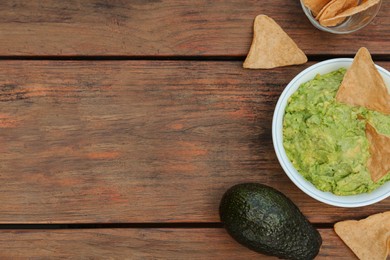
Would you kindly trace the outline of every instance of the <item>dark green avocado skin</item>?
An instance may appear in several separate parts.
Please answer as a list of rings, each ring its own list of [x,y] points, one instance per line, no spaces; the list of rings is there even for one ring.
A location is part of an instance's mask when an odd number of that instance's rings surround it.
[[[286,259],[313,259],[318,253],[322,243],[321,237],[319,233],[310,223],[297,207],[290,199],[280,192],[273,188],[265,185],[254,183],[244,183],[233,186],[224,194],[220,204],[220,218],[228,232],[233,238],[241,244],[253,250],[264,254]]]

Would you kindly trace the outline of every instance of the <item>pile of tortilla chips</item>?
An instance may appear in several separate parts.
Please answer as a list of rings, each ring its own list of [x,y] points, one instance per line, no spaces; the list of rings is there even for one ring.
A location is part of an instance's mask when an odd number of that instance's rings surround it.
[[[336,101],[354,106],[360,106],[382,113],[386,115],[390,115],[390,95],[385,83],[372,60],[370,53],[366,48],[361,48],[356,55],[351,66],[347,71],[336,95]],[[376,130],[368,121],[366,127],[366,134],[369,144],[370,157],[367,166],[373,181],[376,182],[386,175],[390,172],[390,137],[379,133]]]
[[[344,21],[346,18],[358,13],[362,12],[373,6],[378,4],[381,0],[361,0],[363,1],[355,0],[304,0],[305,6],[310,9],[313,15],[318,22],[323,26],[329,27],[332,26],[336,26]]]
[[[355,254],[359,259],[386,260],[386,259],[390,252],[390,211],[387,212],[376,214],[359,221],[353,220],[349,220],[336,223],[334,227],[336,233]]]

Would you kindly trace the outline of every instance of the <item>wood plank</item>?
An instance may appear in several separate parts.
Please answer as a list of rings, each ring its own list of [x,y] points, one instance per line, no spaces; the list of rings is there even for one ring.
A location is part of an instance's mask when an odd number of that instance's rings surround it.
[[[276,259],[249,250],[235,242],[223,229],[93,229],[89,230],[84,229],[80,230],[0,230],[0,259],[31,258],[58,258],[99,259],[103,258],[118,259],[234,259]],[[337,236],[333,230],[324,229],[320,230],[323,240],[323,245],[316,259],[355,259],[354,255]]]
[[[287,194],[314,223],[336,222],[342,219],[362,217],[390,209],[390,199],[358,210],[327,206],[307,196],[292,184],[279,165],[272,146],[271,123],[274,106],[285,85],[307,65],[264,71],[243,70],[240,62],[141,61],[0,61],[0,179],[1,223],[64,223],[157,222],[218,222],[218,203],[224,191],[234,184],[251,181],[267,184]],[[390,61],[379,64],[390,70]]]
[[[81,1],[73,0],[69,1],[41,0],[25,1],[8,0],[0,2],[0,55],[24,55],[28,56],[41,55],[99,55],[164,56],[178,55],[182,56],[203,55],[243,56],[247,54],[252,39],[252,25],[254,17],[259,14],[267,14],[276,20],[307,54],[312,55],[324,54],[341,55],[353,55],[360,47],[365,46],[374,54],[390,55],[390,18],[390,1],[384,1],[380,12],[371,25],[360,31],[349,35],[334,35],[316,30],[303,13],[299,1],[283,0],[264,0],[260,2],[253,0],[214,1],[200,0],[193,1],[173,0],[160,0],[146,1],[142,0],[124,1],[89,0]]]

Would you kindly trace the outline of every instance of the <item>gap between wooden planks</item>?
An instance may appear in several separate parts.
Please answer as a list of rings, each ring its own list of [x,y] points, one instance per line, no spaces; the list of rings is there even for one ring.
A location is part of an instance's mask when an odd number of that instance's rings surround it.
[[[252,37],[252,24],[256,15],[265,14],[275,19],[308,55],[353,55],[361,47],[366,46],[372,54],[389,56],[390,50],[390,18],[390,1],[384,1],[380,12],[370,25],[360,31],[347,35],[334,35],[315,29],[304,14],[299,0],[248,0],[214,1],[201,0],[191,1],[176,0],[142,1],[105,1],[101,0],[67,1],[44,0],[24,1],[9,0],[0,2],[0,56],[69,56],[86,55],[167,56],[243,56],[247,54]]]
[[[277,259],[272,257],[267,257],[249,250],[235,242],[223,229],[89,229],[74,230],[0,230],[0,259],[12,259],[25,257],[32,258],[99,258],[103,257],[114,259],[231,259]],[[324,242],[316,259],[355,259],[354,255],[343,243],[331,229],[319,229]]]
[[[219,222],[218,205],[223,192],[236,183],[251,181],[267,184],[276,188],[290,197],[313,223],[333,223],[339,220],[364,217],[389,209],[389,199],[358,210],[328,206],[312,199],[296,188],[283,172],[274,153],[271,137],[271,125],[273,109],[280,94],[288,82],[303,69],[311,64],[267,71],[242,70],[240,62],[157,61],[0,61],[0,174],[2,211],[0,215],[0,223],[110,223],[175,222]],[[390,69],[390,62],[379,62],[385,68]]]

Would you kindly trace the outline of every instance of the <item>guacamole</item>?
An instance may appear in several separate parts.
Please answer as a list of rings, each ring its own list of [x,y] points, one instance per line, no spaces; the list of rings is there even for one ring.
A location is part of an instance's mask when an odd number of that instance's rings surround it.
[[[283,143],[288,157],[296,169],[306,179],[315,185],[319,190],[332,192],[337,195],[351,195],[370,192],[386,182],[390,180],[390,172],[375,184],[372,180],[367,168],[367,161],[370,156],[369,151],[369,144],[365,132],[365,126],[367,119],[381,134],[390,135],[390,116],[386,115],[360,107],[354,107],[337,102],[335,98],[338,89],[343,79],[346,69],[342,68],[324,75],[318,75],[312,80],[302,84],[296,92],[289,99],[284,118],[283,127]]]

